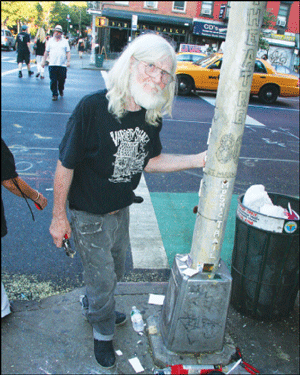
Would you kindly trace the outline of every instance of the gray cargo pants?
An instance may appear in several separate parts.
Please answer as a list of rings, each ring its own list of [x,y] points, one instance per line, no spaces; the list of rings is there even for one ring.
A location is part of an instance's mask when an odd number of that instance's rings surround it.
[[[70,210],[71,216],[71,226],[76,248],[80,254],[84,270],[83,274],[88,302],[87,318],[93,328],[94,338],[99,340],[110,341],[113,337],[115,325],[115,305],[114,292],[116,287],[116,283],[122,278],[125,270],[125,264],[126,252],[130,244],[129,235],[129,206],[113,214],[97,215],[81,211],[74,210]]]

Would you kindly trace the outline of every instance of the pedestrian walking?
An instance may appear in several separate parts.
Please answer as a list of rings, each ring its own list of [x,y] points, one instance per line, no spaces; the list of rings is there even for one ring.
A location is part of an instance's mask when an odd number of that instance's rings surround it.
[[[52,92],[52,100],[56,101],[58,98],[58,92],[61,97],[64,95],[64,88],[65,82],[67,75],[67,69],[70,65],[70,61],[71,57],[70,48],[68,41],[62,36],[63,31],[61,26],[57,25],[54,30],[54,34],[52,38],[46,43],[46,47],[45,52],[41,66],[44,67],[49,55],[49,64],[50,88]]]
[[[39,75],[41,79],[44,79],[44,67],[42,67],[42,62],[45,51],[46,41],[46,34],[44,29],[40,27],[35,38],[34,45],[35,52],[36,56],[37,68],[37,72],[36,76],[38,79]]]
[[[82,39],[81,37],[78,41],[78,50],[79,56],[82,60],[83,53],[85,50],[85,46],[83,37]]]
[[[37,203],[40,209],[44,209],[47,205],[47,199],[40,193],[27,184],[23,179],[18,176],[16,169],[14,158],[11,152],[1,137],[1,183],[4,187],[17,196],[30,199]],[[11,312],[10,305],[3,283],[1,281],[1,318],[7,315]],[[7,234],[7,224],[5,218],[3,201],[1,196],[1,238]]]
[[[22,79],[22,67],[24,61],[27,66],[28,74],[29,78],[35,72],[31,71],[30,62],[30,36],[26,31],[28,27],[26,26],[28,25],[24,25],[21,27],[22,31],[17,35],[16,41],[17,55],[18,71],[19,69],[18,77]]]
[[[117,281],[124,275],[126,250],[130,247],[129,232],[129,207],[134,201],[135,196],[134,191],[138,185],[143,171],[150,172],[168,172],[204,167],[206,152],[192,155],[181,155],[163,154],[160,139],[160,133],[162,126],[162,115],[171,113],[175,90],[176,54],[171,44],[162,37],[155,34],[146,34],[135,38],[121,55],[108,75],[107,89],[85,96],[79,103],[68,121],[65,134],[59,147],[59,158],[55,175],[53,216],[50,231],[56,246],[61,247],[65,234],[70,237],[72,231],[77,250],[80,254],[84,270],[86,294],[81,300],[83,310],[93,328],[94,354],[100,366],[107,369],[113,367],[116,360],[113,345],[114,327],[126,322],[126,314],[115,311],[114,293]],[[70,211],[71,219],[69,224],[66,211],[67,199]]]

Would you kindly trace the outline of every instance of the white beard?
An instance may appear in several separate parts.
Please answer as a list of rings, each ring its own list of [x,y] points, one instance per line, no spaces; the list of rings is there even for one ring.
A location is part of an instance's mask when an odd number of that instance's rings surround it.
[[[131,75],[130,86],[130,93],[136,104],[146,109],[146,110],[153,109],[160,109],[164,105],[166,101],[163,95],[163,90],[157,85],[152,82],[148,82],[146,83],[159,91],[155,92],[153,91],[152,93],[144,91],[143,85],[138,82],[136,78],[136,71]]]

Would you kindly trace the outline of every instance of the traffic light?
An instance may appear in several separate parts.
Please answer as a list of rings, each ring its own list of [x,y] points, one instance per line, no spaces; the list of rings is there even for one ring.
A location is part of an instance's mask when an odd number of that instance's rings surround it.
[[[98,19],[97,17],[98,24],[95,26],[102,27],[107,27],[108,25],[108,19],[105,17],[99,17]]]

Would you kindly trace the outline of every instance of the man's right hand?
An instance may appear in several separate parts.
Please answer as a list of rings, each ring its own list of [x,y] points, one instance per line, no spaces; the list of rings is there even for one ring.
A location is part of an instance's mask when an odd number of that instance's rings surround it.
[[[59,248],[62,247],[62,242],[64,238],[64,237],[66,233],[69,239],[71,236],[71,228],[69,222],[67,218],[59,218],[53,217],[50,228],[50,233],[53,239],[54,244]]]

